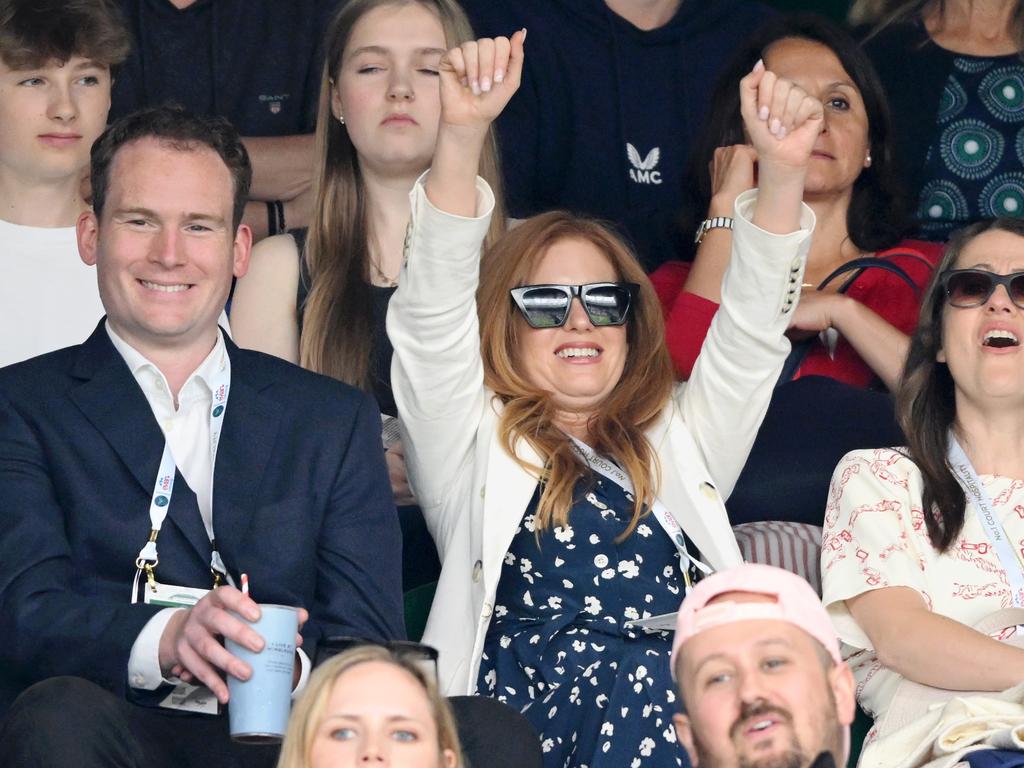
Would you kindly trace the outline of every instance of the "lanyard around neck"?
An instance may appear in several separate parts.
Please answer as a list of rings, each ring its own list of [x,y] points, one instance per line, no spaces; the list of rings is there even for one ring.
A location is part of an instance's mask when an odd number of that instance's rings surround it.
[[[955,476],[964,491],[968,501],[972,503],[978,518],[989,539],[1006,575],[1010,587],[1014,607],[1024,607],[1024,571],[1011,543],[1004,527],[992,509],[991,498],[983,488],[972,464],[955,436],[950,431],[948,451],[948,460]]]
[[[133,600],[140,576],[144,570],[150,587],[154,589],[155,581],[154,571],[159,561],[157,543],[158,536],[169,510],[173,494],[174,482],[177,466],[169,443],[166,439],[154,488],[149,511],[151,523],[151,532],[148,540],[139,552],[136,562],[137,569],[133,591]],[[212,394],[209,419],[210,435],[211,489],[216,455],[227,405],[230,387],[231,369],[230,359],[225,351],[223,358],[225,364],[213,377],[211,384]],[[221,578],[230,579],[216,546],[211,522],[204,521],[204,527],[213,547],[210,565],[215,587],[219,585]]]
[[[655,518],[681,555],[681,567],[687,591],[693,588],[688,570],[691,565],[706,576],[714,572],[710,567],[689,553],[683,532],[679,524],[659,499],[655,498],[651,506],[651,511]],[[633,483],[627,474],[613,462],[596,454],[590,447],[573,436],[573,442],[577,451],[592,470],[597,472],[617,485],[630,495],[635,495]]]

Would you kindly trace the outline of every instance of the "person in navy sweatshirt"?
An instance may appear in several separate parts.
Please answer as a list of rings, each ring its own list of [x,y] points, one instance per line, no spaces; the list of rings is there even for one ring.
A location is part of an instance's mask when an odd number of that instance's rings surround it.
[[[519,219],[556,207],[613,221],[633,242],[648,272],[678,254],[684,233],[676,231],[675,222],[681,208],[689,150],[704,121],[716,79],[733,52],[773,11],[750,0],[663,0],[653,3],[636,0],[463,0],[478,35],[507,35],[523,26],[528,29],[530,54],[525,65],[522,86],[497,122],[509,212]]]

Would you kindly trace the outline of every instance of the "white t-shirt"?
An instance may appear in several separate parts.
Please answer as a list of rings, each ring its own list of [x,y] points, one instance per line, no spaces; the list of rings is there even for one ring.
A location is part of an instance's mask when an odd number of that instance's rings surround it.
[[[941,554],[930,544],[922,510],[922,477],[915,463],[894,449],[856,450],[844,456],[833,476],[825,519],[822,548],[823,600],[831,616],[857,683],[857,698],[865,710],[879,718],[885,713],[902,678],[898,673],[882,666],[866,635],[849,612],[845,600],[874,589],[893,586],[908,587],[920,593],[931,611],[970,626],[997,610],[1012,606],[1011,590],[1002,565],[972,505],[967,505],[963,530],[948,551]],[[989,475],[980,475],[981,484],[991,499],[992,508],[1012,542],[1024,542],[1024,481]]]
[[[75,228],[45,228],[17,225],[0,220],[0,367],[64,347],[81,343],[92,333],[104,312],[99,295],[95,269],[84,264],[79,257]]]

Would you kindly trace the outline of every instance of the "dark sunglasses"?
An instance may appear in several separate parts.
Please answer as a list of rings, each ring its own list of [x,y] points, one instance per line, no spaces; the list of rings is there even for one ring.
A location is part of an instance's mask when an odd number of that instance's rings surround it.
[[[989,300],[998,285],[1004,286],[1012,302],[1024,310],[1024,272],[1016,272],[1005,275],[997,274],[987,270],[977,269],[955,269],[945,271],[940,277],[949,305],[959,308],[969,308],[981,306]]]
[[[640,285],[632,283],[618,283],[604,282],[578,285],[564,285],[550,284],[521,286],[510,290],[511,297],[529,325],[539,329],[561,327],[567,322],[573,298],[578,296],[587,315],[594,327],[623,325],[628,318],[631,308],[639,293]]]

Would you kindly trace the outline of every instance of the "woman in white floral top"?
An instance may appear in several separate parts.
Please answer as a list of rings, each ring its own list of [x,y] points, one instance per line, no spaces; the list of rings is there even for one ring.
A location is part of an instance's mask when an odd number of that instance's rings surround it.
[[[923,301],[920,327],[913,339],[897,401],[898,414],[909,444],[906,448],[856,451],[846,455],[834,474],[826,513],[822,555],[823,595],[857,679],[859,703],[876,719],[885,713],[902,678],[936,687],[961,691],[1000,691],[1024,681],[1024,650],[971,628],[992,612],[1024,603],[1024,330],[1024,222],[1004,219],[974,225],[955,235]]]

